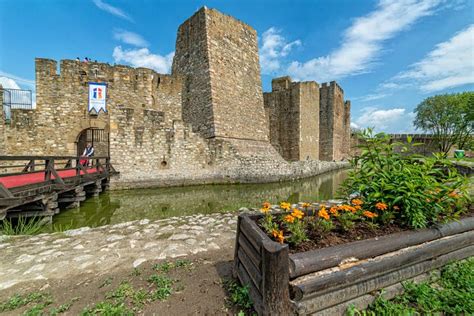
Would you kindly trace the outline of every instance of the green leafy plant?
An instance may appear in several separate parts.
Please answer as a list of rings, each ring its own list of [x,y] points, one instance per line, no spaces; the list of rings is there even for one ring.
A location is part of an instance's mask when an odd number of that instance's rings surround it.
[[[348,309],[347,314],[350,315],[444,315],[472,315],[474,311],[474,256],[467,260],[449,264],[442,269],[440,277],[433,278],[429,281],[416,284],[412,282],[403,283],[404,293],[390,300],[385,299],[383,291],[369,307],[366,311],[359,311],[353,306]]]
[[[154,274],[155,275],[151,275],[148,279],[148,282],[153,284],[157,287],[156,288],[151,295],[152,300],[163,300],[170,296],[172,293],[172,288],[173,280],[172,280],[168,277],[160,275]]]
[[[307,221],[303,220],[304,216],[304,212],[298,209],[293,209],[292,214],[282,215],[282,219],[291,235],[286,239],[292,244],[297,245],[304,241],[308,240],[306,230]]]
[[[408,145],[397,143],[391,143],[388,135],[381,133],[375,135],[371,129],[360,132],[361,154],[352,160],[353,169],[344,183],[341,191],[346,197],[358,191],[364,202],[364,209],[378,215],[376,220],[385,224],[393,219],[398,221],[401,225],[413,228],[420,228],[447,218],[456,217],[463,209],[469,198],[466,192],[467,180],[459,174],[450,161],[442,159],[440,155],[427,158],[410,154],[411,139],[407,139]],[[382,215],[385,211],[389,215]]]
[[[229,294],[229,299],[230,303],[237,306],[241,308],[248,309],[252,308],[253,304],[251,299],[248,285],[242,286],[236,281],[232,279],[227,279],[223,281],[224,285]]]
[[[81,316],[104,315],[112,316],[113,315],[130,316],[134,315],[133,311],[126,307],[125,303],[121,302],[102,301],[90,308],[86,308],[81,312]]]
[[[51,295],[46,293],[40,292],[33,292],[31,293],[22,295],[20,294],[16,294],[10,297],[7,301],[0,303],[0,312],[11,311],[24,306],[31,303],[39,303],[47,302],[51,301]]]

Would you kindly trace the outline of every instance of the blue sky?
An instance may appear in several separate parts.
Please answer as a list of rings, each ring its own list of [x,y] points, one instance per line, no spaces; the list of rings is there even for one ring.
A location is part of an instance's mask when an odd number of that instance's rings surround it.
[[[77,0],[0,0],[0,83],[7,87],[34,88],[34,58],[71,59],[88,57],[98,61],[148,67],[164,73],[170,70],[178,26],[204,4],[244,21],[256,29],[258,33],[264,91],[269,91],[272,77],[290,75],[295,80],[314,80],[320,83],[335,80],[343,87],[347,99],[352,99],[352,123],[354,127],[372,126],[381,131],[396,133],[413,132],[412,120],[415,106],[426,97],[437,94],[474,90],[474,1],[468,0],[359,0],[239,1]]]

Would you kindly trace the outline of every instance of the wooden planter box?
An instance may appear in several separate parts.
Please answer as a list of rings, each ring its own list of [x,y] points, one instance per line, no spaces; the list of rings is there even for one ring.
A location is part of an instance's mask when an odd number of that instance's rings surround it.
[[[470,217],[431,228],[402,232],[371,239],[363,240],[306,252],[289,254],[288,244],[280,244],[270,239],[257,225],[255,221],[263,216],[259,214],[241,214],[238,219],[234,263],[234,276],[238,278],[242,284],[248,284],[254,307],[259,315],[307,315],[311,314],[322,315],[343,315],[348,307],[353,304],[358,308],[366,308],[375,298],[375,290],[386,289],[385,297],[390,298],[402,292],[401,281],[420,280],[430,272],[452,261],[464,259],[474,255],[474,217]]]

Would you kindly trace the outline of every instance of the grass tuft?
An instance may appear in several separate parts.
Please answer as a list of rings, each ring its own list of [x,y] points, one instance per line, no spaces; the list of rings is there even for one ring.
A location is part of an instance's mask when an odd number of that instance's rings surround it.
[[[11,220],[4,219],[0,224],[0,232],[5,235],[34,235],[39,234],[42,230],[44,225],[41,221],[34,217],[32,218],[19,217],[16,223],[17,224],[13,224]]]

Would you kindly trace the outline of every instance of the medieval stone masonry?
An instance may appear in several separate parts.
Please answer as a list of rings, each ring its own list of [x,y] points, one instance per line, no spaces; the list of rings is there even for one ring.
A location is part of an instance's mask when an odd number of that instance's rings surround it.
[[[0,155],[76,155],[81,153],[87,142],[93,142],[97,155],[109,155],[120,176],[113,182],[114,187],[161,186],[206,183],[279,181],[314,175],[343,166],[345,163],[328,163],[323,161],[341,160],[348,157],[350,148],[350,103],[344,100],[342,89],[334,82],[320,86],[315,82],[294,82],[288,77],[273,79],[271,92],[263,94],[260,72],[257,37],[256,31],[246,24],[212,9],[203,7],[179,27],[171,75],[159,74],[150,69],[100,63],[61,60],[58,73],[56,60],[36,58],[36,108],[29,110],[11,109],[11,120],[7,123],[1,110],[0,139]],[[89,83],[105,83],[107,87],[107,112],[88,112]]]

